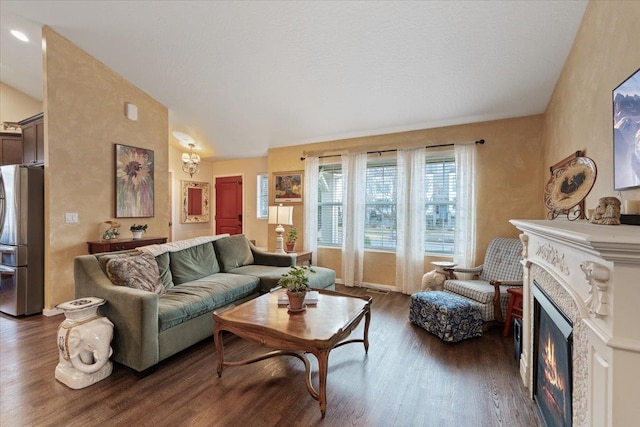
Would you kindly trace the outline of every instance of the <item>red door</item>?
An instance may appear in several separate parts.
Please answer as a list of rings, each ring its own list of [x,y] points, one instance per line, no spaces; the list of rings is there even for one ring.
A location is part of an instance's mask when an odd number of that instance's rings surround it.
[[[242,176],[228,177],[216,178],[215,190],[216,194],[216,234],[228,233],[232,235],[243,233],[242,220],[242,213],[243,209],[242,202]]]

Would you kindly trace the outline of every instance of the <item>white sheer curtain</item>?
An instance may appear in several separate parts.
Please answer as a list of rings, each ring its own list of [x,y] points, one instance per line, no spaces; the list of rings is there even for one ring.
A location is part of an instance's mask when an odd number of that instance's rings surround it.
[[[419,291],[421,287],[421,280],[424,273],[424,265],[425,209],[425,147],[407,150],[397,150],[397,225],[396,264],[396,288],[406,294],[412,294]]]
[[[319,171],[319,157],[306,157],[305,161],[304,196],[304,225],[303,232],[304,244],[303,246],[305,251],[310,251],[315,255],[311,258],[317,261],[318,221],[317,215],[318,211],[318,193]]]
[[[476,187],[475,182],[476,166],[476,143],[458,144],[454,145],[456,168],[456,178],[457,182],[456,189],[456,226],[454,238],[454,256],[453,261],[463,268],[469,268],[475,266],[476,216]]]
[[[346,286],[362,285],[363,279],[364,241],[364,226],[366,195],[366,175],[367,153],[342,155],[343,191],[342,216],[343,231],[342,264],[342,278]]]

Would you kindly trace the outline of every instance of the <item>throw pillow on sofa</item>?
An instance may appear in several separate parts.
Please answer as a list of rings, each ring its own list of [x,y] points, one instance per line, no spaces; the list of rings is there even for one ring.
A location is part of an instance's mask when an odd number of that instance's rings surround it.
[[[241,267],[246,265],[250,265],[254,263],[254,258],[249,243],[249,241],[244,234],[239,234],[220,239],[213,242],[223,272],[228,272],[236,268]]]
[[[140,254],[142,255],[110,259],[107,263],[106,267],[108,277],[115,285],[124,286],[155,293],[159,295],[166,293],[165,289],[161,282],[159,269],[155,257],[149,254]]]
[[[129,257],[133,256],[137,256],[141,254],[141,252],[134,250],[126,250],[128,251],[111,252],[107,252],[103,253],[95,254],[95,256],[99,263],[101,270],[107,275],[107,263],[112,259]]]

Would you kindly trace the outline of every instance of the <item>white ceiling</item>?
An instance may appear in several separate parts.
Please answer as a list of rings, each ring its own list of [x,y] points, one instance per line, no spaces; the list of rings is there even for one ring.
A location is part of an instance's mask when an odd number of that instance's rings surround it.
[[[254,2],[196,1],[0,1],[0,81],[36,98],[42,99],[40,26],[49,26],[169,108],[170,129],[189,133],[204,147],[203,158],[217,159],[265,156],[268,148],[343,138],[466,123],[543,113],[546,107],[581,20],[587,1],[436,1],[389,2],[373,1],[258,1]],[[26,45],[8,34],[11,29],[21,29],[32,38]]]

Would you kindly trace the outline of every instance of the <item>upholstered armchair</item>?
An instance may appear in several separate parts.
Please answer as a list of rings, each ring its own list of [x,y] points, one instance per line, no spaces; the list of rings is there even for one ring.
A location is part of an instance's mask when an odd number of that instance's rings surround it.
[[[483,322],[503,322],[510,296],[506,289],[523,285],[523,267],[521,263],[521,254],[522,246],[519,239],[511,238],[494,238],[489,244],[483,264],[477,267],[466,269],[461,268],[445,269],[454,273],[472,273],[472,278],[468,280],[452,279],[444,281],[444,291],[456,294],[480,306]]]

